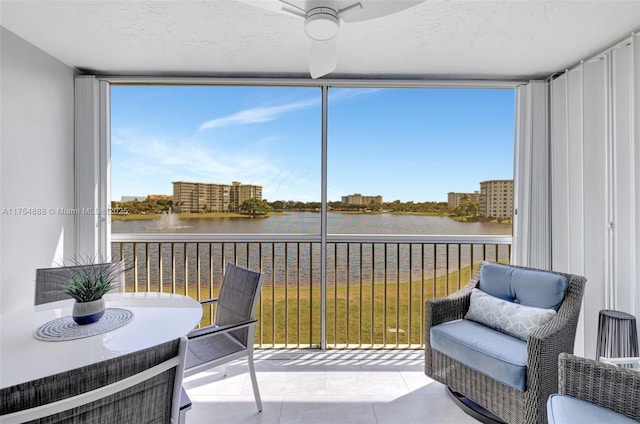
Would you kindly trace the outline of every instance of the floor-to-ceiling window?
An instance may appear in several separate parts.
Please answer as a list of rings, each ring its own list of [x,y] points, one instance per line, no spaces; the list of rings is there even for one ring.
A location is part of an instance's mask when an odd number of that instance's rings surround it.
[[[113,257],[129,258],[137,264],[127,289],[173,291],[200,298],[212,297],[218,288],[226,260],[262,270],[267,274],[259,308],[259,336],[262,346],[340,346],[419,345],[423,299],[455,290],[481,258],[508,261],[509,245],[472,241],[479,236],[510,238],[513,198],[514,90],[507,88],[442,88],[406,87],[170,85],[111,85],[111,182]],[[327,92],[327,116],[323,116],[322,92]]]
[[[327,139],[327,194],[328,204],[327,231],[338,240],[327,245],[327,342],[330,346],[359,345],[420,345],[424,296],[447,294],[464,284],[472,268],[488,256],[486,246],[470,241],[475,237],[491,235],[511,235],[513,210],[514,91],[510,89],[412,88],[342,88],[329,88]],[[488,259],[509,262],[509,248],[503,245],[489,254]]]
[[[513,179],[514,111],[514,91],[507,89],[358,88],[331,88],[329,92],[328,141],[328,197],[331,210],[338,212],[358,212],[358,219],[343,220],[341,214],[332,214],[328,223],[328,233],[423,234],[427,235],[458,234],[511,234],[512,197],[503,196],[503,190],[510,190],[512,185],[503,185],[482,200],[492,206],[489,210],[480,204],[481,182]]]
[[[318,206],[320,198],[320,94],[319,88],[212,86],[147,86],[113,85],[111,92],[112,201],[127,211],[128,215],[114,215],[112,232],[248,233],[291,232],[320,233],[320,221],[317,215],[296,219],[281,219],[285,211],[298,211]],[[179,215],[174,217],[157,215],[170,212]],[[271,211],[270,219],[240,219],[265,217]]]

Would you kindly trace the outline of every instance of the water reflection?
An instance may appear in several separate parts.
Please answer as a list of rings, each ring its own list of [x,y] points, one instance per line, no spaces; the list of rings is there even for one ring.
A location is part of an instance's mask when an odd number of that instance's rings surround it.
[[[265,274],[265,285],[293,284],[320,285],[320,243],[279,242],[275,243],[181,243],[114,243],[112,255],[116,259],[122,255],[127,261],[131,261],[135,250],[138,265],[137,280],[144,289],[147,284],[150,290],[159,290],[162,281],[162,291],[174,291],[174,285],[179,293],[185,293],[185,284],[208,287],[221,281],[225,261],[229,261],[255,269],[261,269]],[[485,259],[493,261],[509,261],[510,245],[495,246],[444,244],[354,243],[327,243],[327,282],[336,284],[361,282],[376,283],[387,281],[405,282],[438,276]],[[511,224],[461,223],[445,217],[431,216],[329,214],[329,233],[338,234],[406,234],[429,235],[511,235]],[[319,232],[319,213],[294,213],[289,215],[255,219],[209,219],[175,220],[172,226],[159,231],[154,221],[114,221],[113,232],[140,233],[213,233],[299,234]],[[133,275],[129,275],[126,281],[133,281]]]
[[[222,233],[241,234],[316,234],[320,232],[320,213],[297,212],[284,215],[278,215],[262,218],[206,218],[180,219],[174,214],[163,215],[159,220],[112,220],[112,233],[201,233],[218,234]],[[480,222],[458,222],[448,217],[436,216],[398,215],[388,214],[355,214],[329,213],[327,220],[328,234],[407,234],[430,235],[512,235],[512,224],[503,224]]]

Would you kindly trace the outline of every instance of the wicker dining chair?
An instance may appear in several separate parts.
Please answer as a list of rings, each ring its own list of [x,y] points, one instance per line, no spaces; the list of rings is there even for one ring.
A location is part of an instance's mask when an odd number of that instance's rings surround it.
[[[83,270],[82,273],[86,272],[89,275],[96,275],[102,270],[111,270],[117,268],[119,269],[114,272],[118,274],[117,283],[112,292],[124,292],[124,276],[125,266],[123,261],[92,264],[56,267],[48,268],[40,268],[36,270],[35,291],[35,297],[34,304],[38,305],[72,298],[63,292],[62,285],[70,276],[79,274],[79,269]]]
[[[183,337],[153,347],[50,376],[0,389],[0,422],[6,424],[32,422],[42,423],[73,424],[128,423],[145,424],[179,424],[182,376],[186,352],[187,338]]]
[[[234,360],[246,357],[248,363],[254,395],[258,411],[262,411],[262,405],[254,365],[254,340],[255,328],[257,321],[254,316],[263,278],[261,273],[253,271],[227,263],[218,298],[201,302],[205,305],[215,303],[216,307],[213,325],[192,331],[188,336],[189,341],[186,363],[185,376],[190,376],[210,368],[223,366]]]
[[[576,330],[586,278],[580,276],[562,273],[554,273],[565,277],[567,284],[565,295],[555,317],[545,325],[529,335],[527,340],[526,389],[522,391],[504,384],[432,348],[430,340],[430,331],[432,327],[447,322],[464,318],[469,308],[472,289],[479,286],[482,264],[476,273],[465,287],[447,297],[428,300],[426,304],[425,349],[425,374],[474,402],[507,423],[546,423],[546,403],[548,396],[557,391],[558,373],[558,355],[562,352],[573,352]],[[514,267],[524,270],[543,271],[524,267]]]

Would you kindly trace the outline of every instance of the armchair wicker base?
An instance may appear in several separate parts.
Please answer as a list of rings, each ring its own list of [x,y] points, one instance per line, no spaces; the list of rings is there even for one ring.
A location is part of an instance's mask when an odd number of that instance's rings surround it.
[[[558,355],[562,352],[572,352],[586,278],[579,276],[521,267],[484,263],[464,288],[444,298],[430,299],[426,303],[425,344],[425,374],[494,414],[498,419],[511,424],[530,423],[546,423],[546,400],[558,388]],[[538,317],[530,314],[547,313],[549,320],[525,328],[525,334],[516,331],[511,335],[511,327],[503,331],[501,321],[494,326],[472,318],[469,313],[472,305],[480,305],[483,297],[493,298],[485,304],[521,311],[526,320],[537,321]],[[520,314],[491,309],[484,316],[491,317],[505,315],[508,320]]]
[[[507,424],[498,417],[465,396],[455,391],[449,387],[447,387],[447,393],[452,400],[466,413],[480,422],[484,424]]]

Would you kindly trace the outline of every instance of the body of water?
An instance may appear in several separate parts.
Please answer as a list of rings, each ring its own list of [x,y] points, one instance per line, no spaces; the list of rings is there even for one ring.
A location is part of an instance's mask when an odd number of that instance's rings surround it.
[[[320,213],[296,212],[283,215],[276,215],[263,218],[210,218],[180,219],[176,216],[153,220],[112,220],[112,232],[117,233],[204,233],[259,234],[316,234],[320,232]],[[447,217],[385,214],[354,214],[330,213],[327,218],[328,234],[384,234],[439,235],[512,235],[512,225],[481,222],[459,222]]]
[[[184,243],[128,243],[113,243],[111,255],[115,258],[123,257],[129,263],[136,263],[137,279],[143,284],[149,279],[153,288],[175,281],[179,287],[199,281],[206,286],[212,281],[221,281],[225,261],[236,262],[240,265],[261,269],[265,274],[265,285],[278,285],[278,281],[301,281],[305,284],[315,284],[320,282],[320,256],[319,243]],[[429,244],[412,247],[396,243],[382,244],[339,243],[329,245],[327,253],[327,279],[337,283],[347,282],[396,280],[407,281],[426,271],[426,275],[441,274],[483,260],[508,261],[509,245],[486,251],[479,246],[437,245]],[[317,234],[320,230],[320,214],[303,212],[254,219],[242,218],[181,219],[174,215],[155,220],[112,221],[113,233],[161,233],[168,234],[187,233],[223,234]],[[333,213],[328,216],[329,234],[389,234],[424,235],[511,235],[511,224],[473,223],[459,222],[446,217],[384,214],[347,214]],[[133,275],[130,271],[128,281],[133,281]]]

